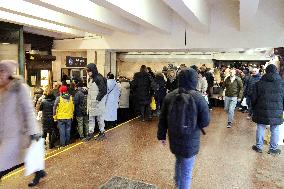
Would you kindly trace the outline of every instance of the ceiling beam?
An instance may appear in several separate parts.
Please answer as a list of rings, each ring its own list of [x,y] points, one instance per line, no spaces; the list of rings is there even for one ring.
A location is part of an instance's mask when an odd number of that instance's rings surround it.
[[[41,20],[68,27],[80,30],[87,32],[96,34],[101,35],[110,35],[112,31],[108,29],[102,28],[83,20],[60,13],[46,8],[26,2],[22,0],[12,0],[14,1],[7,0],[3,0],[1,1],[0,2],[0,10],[13,13],[16,14]],[[19,5],[21,6],[15,6],[15,4]]]
[[[210,10],[210,9],[206,1],[207,0],[162,0],[171,8],[186,21],[193,30],[204,32],[208,32],[209,28]]]
[[[260,0],[239,0],[240,2],[240,7],[239,11],[240,19],[240,29],[241,31],[248,27],[253,23],[254,17],[258,9],[259,1]]]
[[[99,5],[111,10],[124,17],[145,27],[150,28],[163,33],[170,33],[172,25],[171,26],[172,12],[162,1],[158,0],[131,0],[127,1],[119,0],[89,0]]]
[[[62,26],[47,22],[19,15],[7,12],[0,10],[0,20],[6,22],[13,23],[26,26],[33,27],[40,29],[42,29],[58,33],[79,37],[83,37],[87,34],[85,32],[70,28]]]
[[[108,10],[103,7],[99,6],[88,0],[78,0],[70,2],[70,0],[24,0],[31,3],[45,7],[64,14],[82,19],[97,25],[108,28],[114,30],[118,30],[122,32],[133,33],[137,33],[139,30],[139,26],[132,22],[113,13],[112,11]]]

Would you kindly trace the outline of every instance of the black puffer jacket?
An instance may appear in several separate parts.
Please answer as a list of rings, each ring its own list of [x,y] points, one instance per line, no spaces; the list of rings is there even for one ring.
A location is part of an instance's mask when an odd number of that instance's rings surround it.
[[[75,114],[78,117],[82,117],[87,115],[87,97],[88,93],[87,88],[79,87],[74,97]]]
[[[269,125],[281,125],[283,122],[283,112],[284,90],[284,85],[283,81],[277,71],[276,67],[273,65],[269,65],[266,69],[266,74],[262,77],[260,81],[256,83],[253,89],[252,99],[253,119],[254,123]]]
[[[151,80],[150,75],[146,72],[142,71],[142,72],[135,73],[133,81],[131,82],[131,86],[133,90],[136,101],[138,104],[139,105],[145,105],[150,104],[151,98]]]
[[[52,128],[54,127],[53,112],[53,107],[55,102],[55,98],[54,95],[47,95],[43,100],[40,106],[40,109],[38,110],[42,111],[42,123],[44,132],[51,132]]]
[[[253,92],[253,87],[255,84],[256,83],[261,79],[261,75],[259,74],[255,75],[252,75],[248,80],[245,87],[244,95],[247,97],[251,97]]]
[[[88,69],[92,72],[92,76],[93,82],[95,82],[99,89],[99,94],[97,95],[97,99],[95,100],[101,101],[106,94],[107,94],[107,81],[99,72],[98,74],[97,66],[93,63],[91,63],[87,65],[87,69]]]
[[[155,100],[159,102],[160,104],[163,101],[166,95],[167,90],[166,87],[166,80],[165,82],[164,78],[162,74],[157,74],[155,79],[156,85],[157,83],[158,88],[155,92]]]
[[[173,134],[169,132],[169,136],[170,148],[172,153],[183,157],[188,158],[195,156],[199,152],[200,144],[200,129],[208,126],[210,121],[208,104],[200,92],[196,91],[196,87],[198,82],[198,76],[196,71],[192,69],[188,69],[190,70],[185,70],[181,71],[178,77],[179,85],[180,88],[183,88],[188,91],[191,90],[195,91],[193,95],[197,108],[197,126],[195,130],[189,135],[185,135],[182,137],[178,137]],[[165,140],[168,129],[169,128],[168,123],[168,119],[172,119],[169,116],[168,111],[171,100],[178,94],[178,89],[166,95],[164,100],[159,120],[157,136],[158,140]]]

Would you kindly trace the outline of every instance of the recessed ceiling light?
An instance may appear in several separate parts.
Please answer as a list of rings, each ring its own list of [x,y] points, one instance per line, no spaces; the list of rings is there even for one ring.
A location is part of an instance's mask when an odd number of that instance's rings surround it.
[[[1,43],[4,45],[9,45],[11,43]]]

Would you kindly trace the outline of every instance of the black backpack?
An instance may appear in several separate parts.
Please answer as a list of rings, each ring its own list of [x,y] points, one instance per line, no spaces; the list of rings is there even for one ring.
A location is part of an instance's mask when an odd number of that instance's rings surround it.
[[[193,95],[194,91],[187,91],[182,88],[178,88],[178,92],[171,101],[169,106],[168,115],[168,125],[169,133],[172,135],[178,136],[183,137],[181,136],[189,135],[195,131],[197,126],[197,118],[198,112],[194,97],[193,99]]]

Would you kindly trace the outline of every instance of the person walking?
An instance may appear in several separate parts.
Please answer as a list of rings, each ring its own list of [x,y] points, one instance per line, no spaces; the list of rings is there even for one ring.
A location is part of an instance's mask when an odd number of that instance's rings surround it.
[[[10,60],[4,60],[0,62],[0,134],[0,179],[10,171],[8,170],[24,162],[25,152],[32,140],[39,140],[40,136],[41,136],[40,129],[36,120],[32,99],[30,96],[30,92],[29,88],[22,80],[17,78],[13,76],[18,66],[17,62]],[[39,171],[35,172],[35,176],[32,182],[27,185],[31,187],[35,186],[39,183],[40,179],[46,176],[44,169]]]
[[[60,143],[61,147],[63,147],[69,144],[70,144],[70,138],[71,128],[74,112],[74,104],[72,96],[68,93],[68,89],[66,86],[62,85],[59,90],[60,92],[60,96],[56,98],[53,110],[54,120],[58,122],[58,127],[60,135]]]
[[[270,144],[268,154],[280,154],[282,150],[278,149],[279,133],[279,129],[283,122],[283,113],[284,91],[284,83],[279,74],[275,65],[271,64],[266,67],[266,74],[262,76],[261,80],[255,84],[253,88],[252,99],[252,109],[253,113],[252,116],[252,120],[257,123],[256,138],[256,144],[252,146],[252,149],[257,152],[262,153],[263,149],[264,137],[266,125],[270,126],[271,135],[270,140]]]
[[[160,142],[165,145],[167,131],[168,133],[171,152],[175,155],[176,159],[175,168],[175,181],[177,189],[189,189],[190,187],[192,174],[194,163],[200,147],[200,135],[201,131],[205,134],[203,128],[208,126],[210,121],[209,109],[206,101],[203,97],[201,93],[196,90],[196,88],[198,81],[198,76],[196,71],[192,69],[187,70],[182,70],[178,76],[178,89],[171,92],[166,96],[163,103],[158,125],[157,137]]]
[[[96,140],[100,140],[105,138],[105,129],[104,116],[106,108],[107,83],[106,79],[100,74],[99,75],[96,65],[93,63],[91,63],[87,65],[87,71],[90,78],[89,77],[88,90],[88,96],[87,103],[89,118],[89,132],[88,136],[85,140],[91,140],[94,136],[94,131],[96,124],[96,117],[98,122],[100,132]]]
[[[240,101],[242,97],[243,93],[243,84],[241,79],[237,76],[236,75],[236,70],[234,69],[232,69],[229,71],[230,75],[225,80],[224,84],[225,92],[225,108],[224,108],[228,115],[227,129],[232,127],[232,125],[234,117],[234,112],[238,101]]]
[[[106,105],[106,109],[104,117],[105,122],[107,127],[114,127],[116,123],[117,119],[117,112],[119,105],[119,100],[120,92],[119,87],[115,79],[113,74],[109,73],[107,77],[108,77],[107,82],[107,90]]]

